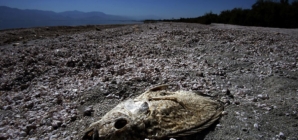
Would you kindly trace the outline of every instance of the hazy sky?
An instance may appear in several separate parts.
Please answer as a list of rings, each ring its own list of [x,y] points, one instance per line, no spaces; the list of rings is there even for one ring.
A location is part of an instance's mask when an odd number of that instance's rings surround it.
[[[25,9],[31,9],[46,10],[58,12],[69,11],[76,10],[85,12],[96,11],[100,11],[109,14],[130,16],[147,15],[154,15],[163,18],[169,18],[192,17],[197,17],[211,11],[215,13],[218,13],[223,10],[232,9],[236,7],[243,8],[250,8],[257,0],[0,0],[0,6],[6,6],[14,8]]]

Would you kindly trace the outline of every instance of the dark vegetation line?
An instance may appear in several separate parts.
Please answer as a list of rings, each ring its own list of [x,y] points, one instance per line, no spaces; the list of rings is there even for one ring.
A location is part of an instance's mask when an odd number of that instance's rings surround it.
[[[287,28],[298,28],[298,0],[293,0],[290,4],[288,0],[273,1],[275,0],[257,0],[255,4],[254,3],[251,9],[235,8],[231,10],[227,10],[223,11],[218,15],[211,12],[207,13],[204,15],[199,17],[193,18],[168,19],[158,20],[145,20],[144,23],[161,21],[166,22],[177,22],[198,23],[205,24],[218,23],[233,24],[237,25],[252,26],[272,27]]]

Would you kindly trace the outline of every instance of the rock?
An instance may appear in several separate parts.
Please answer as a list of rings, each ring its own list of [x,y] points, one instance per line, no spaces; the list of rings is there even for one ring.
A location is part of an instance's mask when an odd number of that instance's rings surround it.
[[[65,140],[71,140],[73,139],[69,136],[68,136],[63,139]]]
[[[21,131],[20,134],[21,137],[26,137],[27,135],[28,134],[24,131]]]
[[[13,43],[13,46],[17,46],[21,43]]]
[[[118,99],[121,98],[117,95],[113,94],[109,94],[105,97],[108,99],[113,99],[114,98]]]
[[[3,110],[11,110],[13,108],[9,105],[5,105],[7,106],[3,106]]]
[[[30,131],[34,129],[36,129],[36,125],[34,124],[30,124],[26,126],[26,130],[27,134],[30,134]]]
[[[72,121],[75,121],[77,119],[77,115],[76,114],[72,114],[70,117],[71,122]]]
[[[92,112],[94,112],[93,107],[91,106],[89,106],[85,108],[83,115],[86,116],[91,116]]]
[[[232,95],[230,90],[228,89],[223,89],[222,92],[224,94],[230,97],[230,98],[234,98],[234,96]]]
[[[16,101],[24,99],[23,98],[23,96],[19,95],[15,96],[11,99],[15,101]]]
[[[34,102],[28,101],[30,102],[28,102],[24,105],[24,109],[25,108],[31,109],[34,105]]]
[[[52,122],[52,126],[55,130],[56,129],[62,125],[62,122],[57,120],[53,120]]]
[[[62,123],[61,126],[62,127],[66,127],[68,125],[66,123]]]
[[[96,30],[97,31],[101,31],[101,29],[97,27]]]
[[[2,133],[1,135],[0,133],[0,139],[3,140],[7,140],[9,137],[10,136],[6,133]]]
[[[223,115],[227,115],[229,113],[227,111],[223,111],[222,114]]]
[[[53,126],[49,126],[45,129],[49,132],[52,132],[50,131],[54,130]]]
[[[196,84],[195,83],[192,87],[192,90],[198,90],[198,87],[200,87]]]
[[[260,99],[264,100],[269,99],[269,98],[268,94],[259,94],[256,96]]]
[[[75,135],[79,133],[77,131],[73,131],[72,134]]]
[[[57,140],[58,136],[59,135],[51,135],[50,138],[50,140]]]
[[[259,125],[256,123],[254,123],[253,127],[254,125],[254,129],[255,127],[258,131],[259,129]]]
[[[216,124],[216,127],[221,128],[223,126],[220,124]]]
[[[220,101],[225,104],[227,104],[227,105],[231,103],[230,100],[226,99],[227,98],[222,98]]]
[[[34,123],[32,122],[36,121],[36,118],[30,118],[29,121],[29,123]]]
[[[248,129],[246,128],[242,128],[242,131],[247,132],[248,132]]]
[[[37,138],[35,137],[31,138],[28,138],[28,140],[37,140]]]
[[[278,137],[284,140],[285,138],[286,140],[286,138],[283,132],[279,132]]]
[[[258,100],[258,99],[254,97],[252,100],[253,102],[257,102]]]
[[[240,101],[236,101],[234,102],[236,105],[240,105]]]

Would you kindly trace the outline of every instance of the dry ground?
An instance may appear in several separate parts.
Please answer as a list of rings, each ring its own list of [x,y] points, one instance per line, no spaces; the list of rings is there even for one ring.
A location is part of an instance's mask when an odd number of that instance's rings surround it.
[[[190,137],[189,139],[285,139],[298,140],[298,44],[298,29],[283,29],[239,26],[218,24],[207,25],[178,23],[155,23],[151,24],[100,26],[61,27],[37,28],[1,31],[0,62],[0,121],[0,139],[78,139],[86,127],[91,123],[97,120],[113,107],[123,100],[134,97],[155,85],[168,83],[177,85],[177,89],[186,90],[199,90],[221,101],[226,105],[225,109],[228,114],[222,117],[219,122],[210,129]]]

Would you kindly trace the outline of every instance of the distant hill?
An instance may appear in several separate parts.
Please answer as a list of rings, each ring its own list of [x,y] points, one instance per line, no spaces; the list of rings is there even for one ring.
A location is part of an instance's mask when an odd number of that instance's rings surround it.
[[[102,12],[90,12],[72,11],[68,11],[57,13],[52,11],[32,10],[23,10],[15,8],[12,8],[4,6],[0,6],[0,30],[2,29],[19,28],[23,28],[43,26],[63,26],[61,25],[68,26],[80,25],[93,24],[113,24],[126,23],[137,22],[132,18],[130,18],[122,16],[112,15],[106,14]]]
[[[74,10],[76,11],[67,11],[59,13],[58,14],[68,18],[77,19],[94,20],[94,19],[107,20],[133,20],[122,16],[113,15],[109,15],[102,12],[82,12],[78,11]]]

